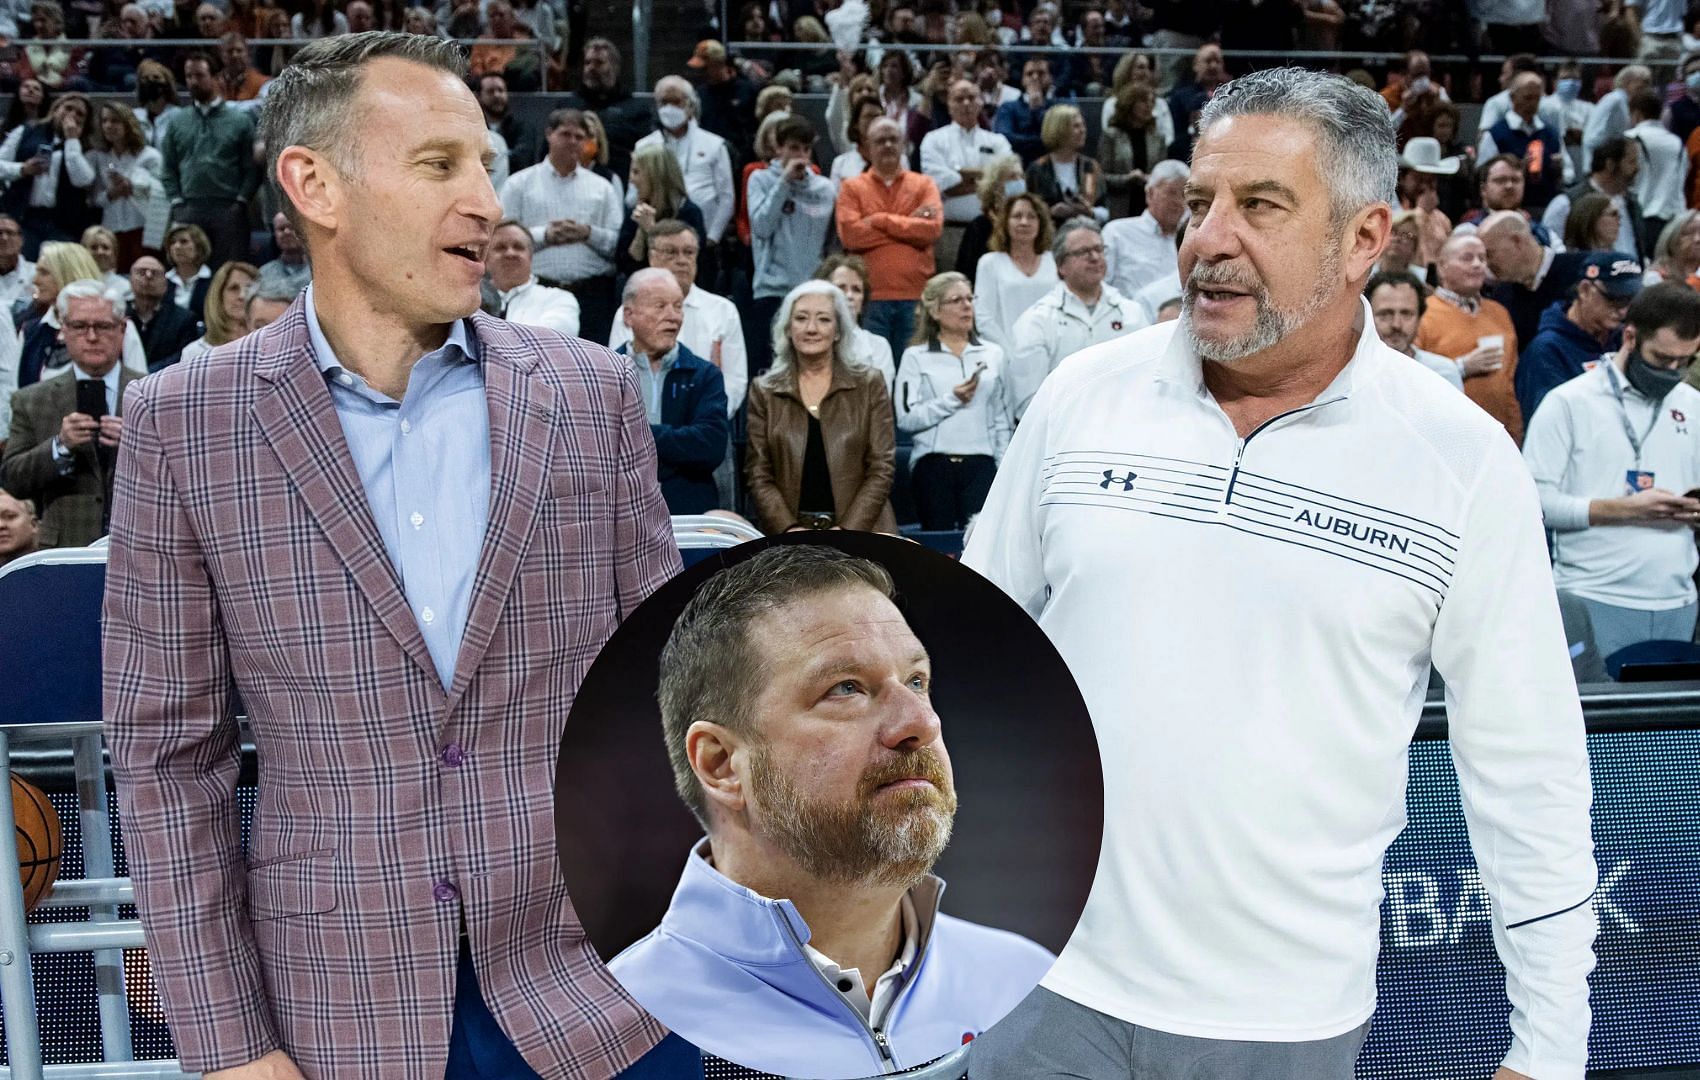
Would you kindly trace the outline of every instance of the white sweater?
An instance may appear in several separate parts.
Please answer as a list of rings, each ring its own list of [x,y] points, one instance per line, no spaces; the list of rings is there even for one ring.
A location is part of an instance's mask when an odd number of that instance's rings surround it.
[[[1506,432],[1470,401],[1377,339],[1366,302],[1355,357],[1314,404],[1271,420],[1243,441],[1203,384],[1199,361],[1173,323],[1158,325],[1067,358],[1035,397],[1006,455],[963,558],[1036,617],[1071,668],[1091,712],[1106,773],[1104,842],[1096,879],[1079,927],[1043,985],[1124,1021],[1182,1035],[1231,1040],[1300,1041],[1334,1037],[1361,1025],[1374,1011],[1384,850],[1405,825],[1408,749],[1433,667],[1443,674],[1460,792],[1512,1004],[1509,1068],[1543,1080],[1581,1080],[1586,1059],[1596,874],[1589,823],[1591,791],[1583,723],[1551,578],[1535,488]]]
[[[1005,252],[988,252],[978,259],[975,277],[975,299],[976,331],[981,338],[1000,347],[1007,353],[1013,346],[1015,321],[1030,307],[1052,290],[1059,282],[1053,256],[1049,251],[1041,255],[1038,267],[1032,276],[1025,275]]]

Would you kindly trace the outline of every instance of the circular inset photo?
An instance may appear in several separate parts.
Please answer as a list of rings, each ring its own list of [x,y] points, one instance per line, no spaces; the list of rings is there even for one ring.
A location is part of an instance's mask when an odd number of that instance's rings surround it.
[[[717,552],[687,568],[628,616],[588,672],[566,725],[555,780],[561,866],[587,936],[627,991],[665,1025],[703,1051],[706,1077],[761,1074],[827,1080],[883,1075],[934,1063],[928,1074],[959,1076],[970,1044],[1032,991],[1072,933],[1093,882],[1102,832],[1102,773],[1089,715],[1066,666],[1037,625],[997,588],[950,558],[895,537],[838,531],[787,534]]]

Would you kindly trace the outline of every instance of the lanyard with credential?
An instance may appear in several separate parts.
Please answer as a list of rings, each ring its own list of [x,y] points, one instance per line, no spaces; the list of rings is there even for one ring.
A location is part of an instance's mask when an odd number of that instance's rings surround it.
[[[1646,429],[1639,437],[1635,434],[1628,416],[1622,387],[1613,362],[1606,360],[1606,371],[1617,405],[1624,432],[1632,448],[1634,455],[1634,470],[1640,471],[1641,460],[1643,447],[1658,422],[1660,410],[1656,402],[1652,418]]]

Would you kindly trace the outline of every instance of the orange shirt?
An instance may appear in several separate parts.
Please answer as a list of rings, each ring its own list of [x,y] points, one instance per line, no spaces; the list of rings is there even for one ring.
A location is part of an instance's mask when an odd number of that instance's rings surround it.
[[[864,256],[872,283],[869,300],[918,300],[925,283],[935,273],[934,246],[944,231],[941,195],[932,178],[905,168],[889,186],[872,168],[862,174],[845,180],[839,191],[836,214],[839,237],[846,251]],[[930,216],[921,217],[915,213],[923,207],[930,208]]]
[[[1502,334],[1505,341],[1505,361],[1497,372],[1465,378],[1463,387],[1469,397],[1503,424],[1510,435],[1520,446],[1523,435],[1523,420],[1515,394],[1514,379],[1519,345],[1509,311],[1494,300],[1482,299],[1476,314],[1472,315],[1437,293],[1429,297],[1414,344],[1416,348],[1456,360],[1477,348],[1479,337]]]
[[[253,68],[249,68],[239,86],[232,90],[228,83],[224,84],[225,96],[226,100],[235,101],[248,101],[255,100],[258,96],[262,87],[269,81],[268,77]]]

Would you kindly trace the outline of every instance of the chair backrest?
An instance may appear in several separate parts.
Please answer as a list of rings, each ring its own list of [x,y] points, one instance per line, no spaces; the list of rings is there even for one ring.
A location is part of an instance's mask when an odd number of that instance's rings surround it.
[[[740,540],[760,540],[764,535],[758,528],[744,521],[713,515],[677,515],[670,518],[675,536],[694,536],[702,532],[719,533],[730,533]]]
[[[931,531],[912,527],[905,527],[900,531],[903,536],[933,550],[954,558],[960,558],[964,545],[964,532],[959,530],[935,530]]]
[[[0,710],[0,724],[100,722],[102,685],[100,622],[107,554],[105,547],[46,550],[14,560],[0,569],[0,685],[7,687],[6,706]]]

